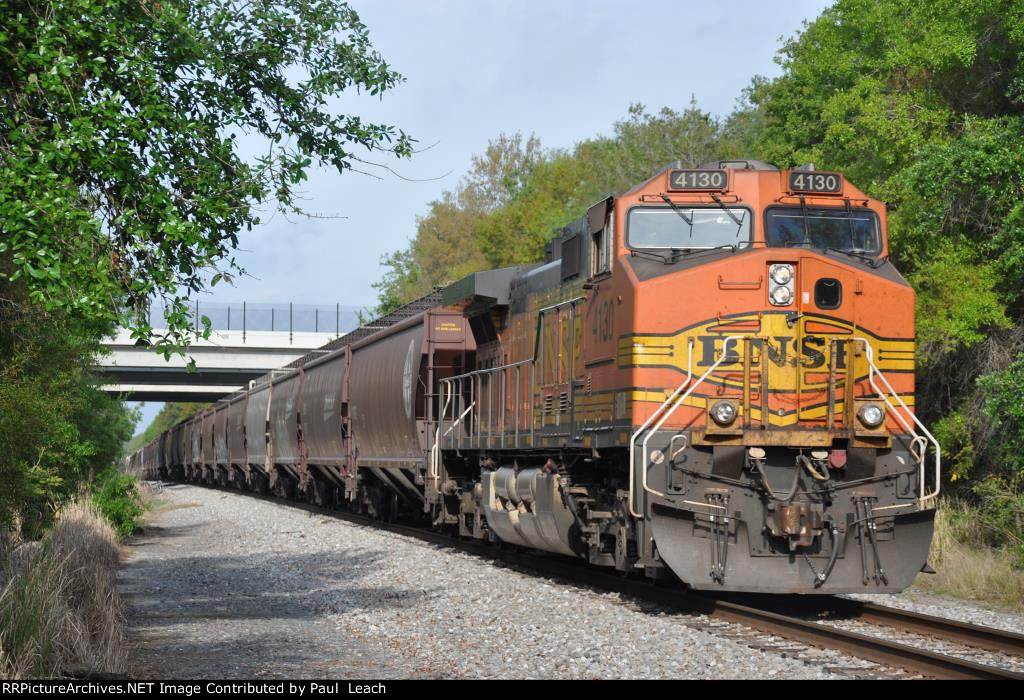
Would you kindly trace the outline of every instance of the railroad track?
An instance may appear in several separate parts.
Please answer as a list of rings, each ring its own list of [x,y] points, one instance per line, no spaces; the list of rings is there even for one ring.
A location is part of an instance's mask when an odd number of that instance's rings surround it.
[[[905,631],[921,634],[981,649],[1024,657],[1024,635],[962,622],[870,603],[855,602],[858,608],[857,613],[858,618],[866,622],[886,626],[893,626]]]
[[[190,484],[248,496],[365,526],[387,531],[510,564],[581,585],[621,594],[684,612],[702,614],[716,620],[737,624],[768,634],[815,647],[834,650],[887,667],[938,679],[1024,680],[1024,674],[949,654],[941,653],[805,619],[810,616],[826,619],[852,619],[969,647],[1024,658],[1024,635],[840,597],[794,597],[783,599],[751,596],[742,598],[708,595],[688,590],[677,583],[666,585],[593,568],[564,556],[536,553],[459,538],[432,530],[405,524],[384,522],[353,513],[205,484]]]
[[[901,632],[915,634],[981,650],[1024,658],[1024,635],[1016,633],[897,608],[840,597],[834,597],[827,601],[819,615],[822,619],[837,618],[848,620],[854,619],[868,624],[892,628]]]

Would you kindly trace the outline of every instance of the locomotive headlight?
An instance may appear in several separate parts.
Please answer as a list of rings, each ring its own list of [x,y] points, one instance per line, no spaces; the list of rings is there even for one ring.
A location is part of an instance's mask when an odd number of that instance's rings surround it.
[[[786,264],[778,264],[772,266],[770,273],[772,281],[779,285],[787,285],[793,280],[793,266]]]
[[[858,412],[858,417],[863,424],[869,428],[876,428],[880,426],[884,420],[885,416],[885,412],[879,404],[869,403],[862,406]]]
[[[775,306],[788,306],[794,301],[794,292],[795,280],[794,265],[780,263],[769,266],[769,302]]]
[[[772,290],[771,295],[771,300],[773,304],[781,306],[789,305],[793,299],[793,294],[789,287],[783,286],[779,286]]]
[[[737,411],[736,407],[732,402],[722,400],[714,403],[710,410],[710,414],[715,422],[722,426],[726,426],[733,422],[737,415]]]

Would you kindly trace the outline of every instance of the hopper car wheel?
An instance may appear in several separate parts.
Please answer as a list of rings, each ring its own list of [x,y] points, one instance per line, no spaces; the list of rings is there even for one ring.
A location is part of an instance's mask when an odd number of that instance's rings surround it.
[[[259,494],[263,495],[267,494],[269,490],[268,485],[268,480],[266,475],[261,473],[253,473],[251,476],[251,481],[254,491]]]
[[[310,493],[310,501],[319,507],[333,507],[335,499],[335,489],[331,484],[324,480],[315,478],[310,481],[309,489]]]

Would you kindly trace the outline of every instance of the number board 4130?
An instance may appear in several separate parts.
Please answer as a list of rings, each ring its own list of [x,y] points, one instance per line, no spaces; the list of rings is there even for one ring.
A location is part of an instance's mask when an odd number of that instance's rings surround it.
[[[794,193],[815,193],[838,194],[842,192],[843,186],[843,178],[841,174],[832,172],[798,171],[791,171],[789,175],[789,190]]]
[[[669,171],[669,190],[674,191],[723,191],[727,189],[728,183],[728,171],[717,169],[683,169]]]

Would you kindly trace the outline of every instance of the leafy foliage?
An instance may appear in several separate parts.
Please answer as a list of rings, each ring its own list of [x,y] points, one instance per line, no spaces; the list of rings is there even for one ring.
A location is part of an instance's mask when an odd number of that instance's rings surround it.
[[[166,403],[143,432],[136,435],[125,445],[124,451],[129,454],[134,452],[158,437],[164,431],[209,406],[205,403],[198,403],[184,402],[182,403]]]
[[[313,163],[340,171],[352,170],[374,151],[409,156],[413,140],[392,126],[367,122],[339,106],[358,92],[378,97],[402,79],[372,47],[366,28],[347,2],[329,0],[12,0],[0,5],[0,483],[0,529],[20,525],[27,536],[35,536],[51,521],[56,507],[116,461],[138,418],[100,390],[85,370],[100,350],[99,339],[126,323],[140,345],[154,342],[165,357],[187,343],[192,330],[187,298],[241,272],[231,256],[241,232],[260,223],[260,212],[275,208],[299,212],[298,191]],[[99,493],[124,529],[133,509],[114,476],[106,474]],[[154,339],[147,312],[153,298],[164,300],[166,333]]]
[[[27,536],[37,534],[51,520],[54,503],[66,500],[96,472],[110,465],[120,456],[123,443],[131,436],[137,416],[101,391],[87,369],[100,349],[101,329],[90,323],[43,310],[26,302],[24,289],[0,283],[0,320],[0,484],[0,530],[20,522]]]
[[[143,514],[142,499],[134,476],[122,473],[114,468],[109,468],[97,477],[92,498],[94,504],[114,528],[120,538],[128,537],[135,531],[139,517]]]
[[[491,142],[483,155],[474,156],[471,170],[454,191],[444,192],[440,199],[430,203],[428,213],[417,220],[417,234],[407,248],[384,256],[381,262],[386,269],[383,279],[373,286],[378,290],[377,314],[387,313],[403,303],[427,294],[434,285],[449,282],[488,266],[478,231],[490,214],[508,204],[523,190],[543,156],[538,139],[517,134],[502,134]]]
[[[917,333],[921,357],[926,360],[963,347],[969,347],[986,340],[991,329],[1006,328],[1009,324],[1002,296],[995,291],[1000,279],[995,263],[974,260],[976,253],[968,247],[956,248],[946,245],[937,250],[917,267],[910,279],[919,296]]]
[[[1024,3],[999,0],[940,0],[925,4],[904,0],[839,0],[783,47],[779,59],[784,74],[774,81],[756,81],[748,97],[761,116],[761,129],[753,144],[767,157],[785,165],[814,161],[821,168],[842,170],[868,192],[893,204],[888,223],[893,257],[918,291],[918,410],[945,446],[947,470],[987,532],[986,543],[1013,548],[1023,562],[1024,520],[1021,504],[1024,469],[1024,417],[1021,413],[1024,338],[1024,149]]]
[[[970,478],[976,458],[976,451],[971,430],[971,426],[965,411],[962,407],[948,413],[940,418],[932,427],[932,432],[943,448],[943,457],[949,474],[952,481]]]
[[[370,45],[366,27],[346,3],[327,0],[9,0],[0,8],[0,254],[10,261],[0,280],[23,281],[31,302],[83,318],[113,321],[126,311],[136,338],[149,343],[151,331],[145,311],[154,295],[165,299],[167,332],[157,343],[166,354],[187,341],[190,324],[186,303],[188,295],[239,272],[231,255],[241,231],[259,223],[260,205],[297,210],[296,192],[313,161],[345,172],[361,159],[357,152],[388,151],[403,157],[411,152],[411,138],[392,127],[337,113],[337,99],[354,91],[380,95],[402,80]],[[263,156],[245,157],[236,141],[240,133],[256,134],[267,144]]]
[[[1022,398],[1024,386],[1024,352],[1004,369],[979,377],[978,384],[983,401],[982,412],[988,420],[1000,426],[1001,438],[994,447],[993,470],[1019,484],[1024,486],[1024,402]]]

